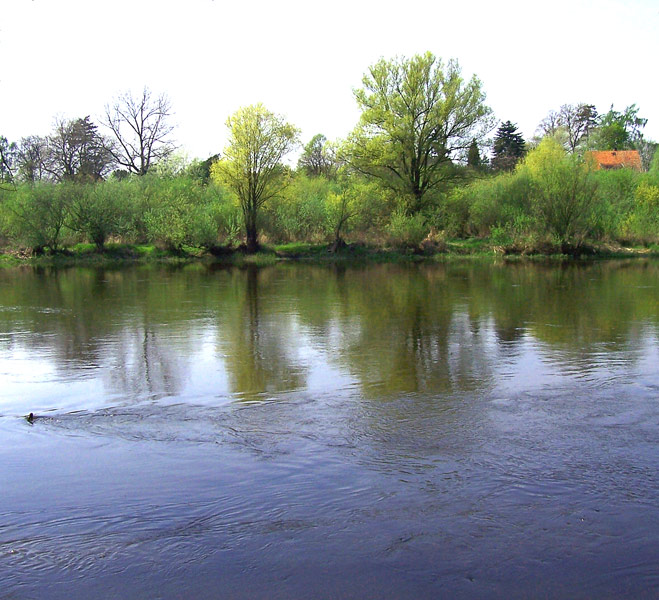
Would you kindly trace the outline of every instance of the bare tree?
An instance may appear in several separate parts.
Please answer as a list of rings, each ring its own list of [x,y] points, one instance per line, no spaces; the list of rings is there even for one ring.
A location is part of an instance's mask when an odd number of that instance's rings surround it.
[[[110,129],[116,141],[112,151],[114,158],[118,164],[129,172],[139,175],[145,175],[153,165],[170,155],[176,146],[169,137],[173,127],[168,121],[172,114],[170,102],[166,95],[153,96],[150,90],[145,87],[142,94],[135,98],[129,91],[116,99],[113,104],[106,106],[104,125]]]
[[[580,103],[576,105],[568,104],[562,105],[558,112],[552,110],[539,125],[537,131],[541,137],[548,136],[556,136],[569,152],[574,153],[583,142],[588,140],[589,135],[596,126],[597,122],[597,112],[595,106],[591,104]]]
[[[551,110],[545,118],[541,122],[538,127],[536,131],[542,137],[547,136],[547,135],[551,136],[555,135],[560,126],[560,115],[555,111]]]

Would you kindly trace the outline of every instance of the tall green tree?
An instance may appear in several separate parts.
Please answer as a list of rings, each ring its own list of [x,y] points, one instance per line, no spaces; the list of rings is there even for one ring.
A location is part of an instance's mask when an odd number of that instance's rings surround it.
[[[406,199],[406,212],[413,213],[423,208],[429,193],[443,185],[456,174],[451,161],[464,155],[474,139],[481,140],[492,128],[492,110],[485,105],[485,97],[480,80],[474,76],[468,81],[463,80],[458,62],[451,59],[447,64],[428,52],[411,58],[382,59],[370,68],[363,78],[363,87],[355,91],[356,100],[362,112],[359,123],[350,136],[346,158],[352,167],[367,176],[375,178]]]
[[[642,130],[647,123],[647,119],[638,116],[639,108],[633,103],[622,112],[614,110],[613,104],[608,112],[600,117],[598,125],[596,145],[597,149],[602,150],[619,150],[634,149],[643,138]]]
[[[472,168],[477,170],[482,166],[482,162],[477,141],[473,139],[468,151],[467,158],[467,165]]]
[[[258,248],[257,216],[260,209],[267,201],[279,193],[286,184],[285,169],[282,158],[299,144],[299,130],[285,121],[283,117],[268,111],[261,103],[241,108],[228,119],[226,124],[229,130],[229,142],[223,153],[222,158],[211,167],[212,176],[228,185],[237,195],[243,215],[246,235],[246,244],[248,252],[255,252]]]
[[[496,133],[493,145],[493,150],[494,156],[492,160],[492,167],[496,170],[512,170],[525,153],[525,142],[522,135],[517,131],[517,126],[510,121],[507,121],[499,126]]]
[[[336,174],[337,166],[337,162],[333,146],[328,141],[326,137],[322,134],[316,134],[304,148],[302,153],[298,162],[298,168],[303,169],[308,176],[313,177],[323,176],[330,178]]]

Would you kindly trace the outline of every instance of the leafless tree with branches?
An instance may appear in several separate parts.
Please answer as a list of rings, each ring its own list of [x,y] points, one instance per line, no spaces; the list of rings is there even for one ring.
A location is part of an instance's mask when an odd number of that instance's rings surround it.
[[[165,93],[155,97],[147,87],[136,98],[129,92],[120,96],[111,105],[107,105],[103,124],[110,129],[116,141],[112,151],[114,158],[118,164],[129,172],[140,176],[146,174],[153,165],[170,155],[175,148],[175,144],[169,137],[174,128],[169,121],[172,115],[171,104]]]

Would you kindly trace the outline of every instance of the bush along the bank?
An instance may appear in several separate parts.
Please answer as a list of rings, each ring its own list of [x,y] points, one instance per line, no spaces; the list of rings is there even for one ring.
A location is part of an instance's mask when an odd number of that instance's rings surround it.
[[[592,165],[568,153],[551,138],[546,138],[521,161],[513,171],[495,174],[471,173],[430,197],[423,210],[412,211],[407,200],[379,184],[345,168],[329,176],[310,176],[302,170],[288,173],[288,184],[258,214],[261,242],[326,244],[334,251],[353,241],[411,251],[446,246],[446,238],[477,237],[491,248],[507,253],[578,253],[590,243],[615,243],[627,245],[650,245],[659,243],[659,168],[644,174],[630,170],[594,171]],[[213,252],[239,248],[246,238],[242,212],[234,194],[220,182],[184,172],[177,174],[157,172],[96,182],[26,183],[0,187],[0,246],[31,249],[34,253],[57,252],[78,242],[89,242],[102,252],[109,242],[150,243],[179,255],[194,248]]]
[[[587,242],[614,242],[640,245],[656,243],[659,239],[659,212],[655,198],[659,178],[651,173],[643,174],[627,169],[597,172],[589,162],[567,152],[552,138],[545,138],[512,172],[482,177],[465,186],[454,188],[438,212],[440,224],[449,235],[465,237],[473,235],[489,239],[492,246],[506,252],[544,253],[563,252],[579,252]]]

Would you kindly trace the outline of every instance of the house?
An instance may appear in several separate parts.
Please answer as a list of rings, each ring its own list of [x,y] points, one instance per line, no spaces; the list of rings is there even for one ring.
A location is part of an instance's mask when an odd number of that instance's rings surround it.
[[[623,151],[615,150],[610,151],[593,151],[587,153],[587,160],[593,160],[595,165],[596,170],[604,169],[607,170],[625,168],[629,168],[638,171],[642,171],[642,164],[640,155],[637,150],[627,150]]]

